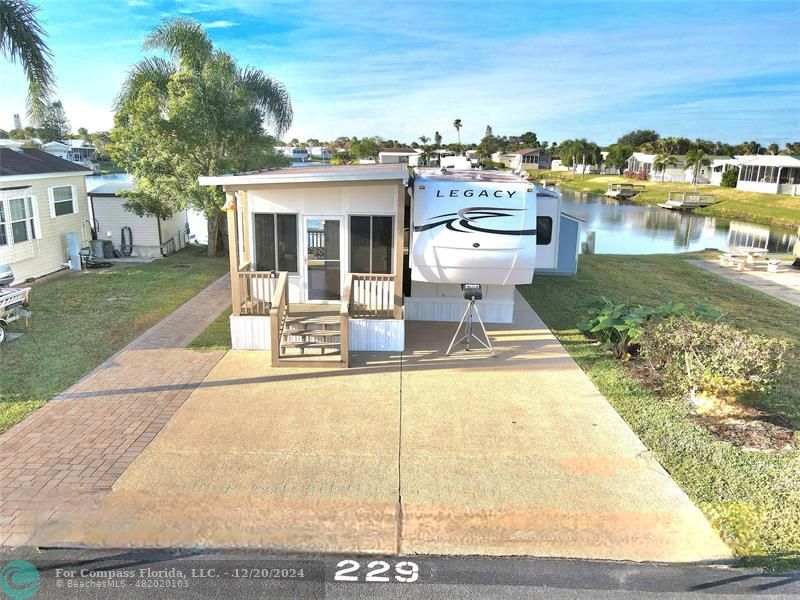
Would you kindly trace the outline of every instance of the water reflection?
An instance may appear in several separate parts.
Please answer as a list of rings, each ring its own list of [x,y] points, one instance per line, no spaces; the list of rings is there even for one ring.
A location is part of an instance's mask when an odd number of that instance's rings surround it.
[[[793,245],[797,238],[796,232],[790,230],[727,220],[685,212],[670,211],[656,207],[640,206],[596,195],[579,193],[569,190],[559,190],[563,196],[562,211],[584,219],[583,231],[596,231],[596,252],[610,254],[645,254],[685,252],[710,248],[727,249],[730,245],[751,245],[757,247],[766,247],[769,251],[779,253],[790,253]]]

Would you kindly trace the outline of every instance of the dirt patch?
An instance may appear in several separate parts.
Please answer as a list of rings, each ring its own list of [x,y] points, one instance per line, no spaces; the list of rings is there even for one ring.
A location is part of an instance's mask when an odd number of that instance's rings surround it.
[[[779,453],[792,451],[796,446],[795,432],[783,419],[764,410],[731,402],[718,402],[710,409],[701,414],[693,408],[692,420],[705,428],[719,439],[730,443],[745,450],[769,453]],[[625,363],[630,374],[649,389],[663,395],[661,376],[643,359],[634,359]]]

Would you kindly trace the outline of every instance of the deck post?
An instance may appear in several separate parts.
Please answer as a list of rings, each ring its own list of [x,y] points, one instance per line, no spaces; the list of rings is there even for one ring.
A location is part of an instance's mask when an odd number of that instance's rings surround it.
[[[402,183],[397,186],[397,200],[395,236],[395,265],[394,269],[395,273],[394,290],[393,319],[402,319],[403,291],[403,280],[404,232],[405,200],[406,196],[405,187]]]
[[[241,312],[241,305],[239,299],[238,240],[238,232],[236,216],[237,212],[235,192],[226,191],[226,202],[223,208],[227,213],[228,238],[231,284],[232,315],[239,316]]]

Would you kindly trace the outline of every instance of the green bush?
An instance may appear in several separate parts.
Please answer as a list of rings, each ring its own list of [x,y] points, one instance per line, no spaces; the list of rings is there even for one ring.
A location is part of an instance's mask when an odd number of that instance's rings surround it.
[[[638,345],[645,326],[651,319],[677,315],[690,315],[717,318],[720,314],[708,305],[700,303],[690,307],[682,303],[667,303],[654,308],[647,308],[642,306],[615,302],[604,298],[584,305],[587,310],[587,318],[577,324],[578,329],[585,334],[598,340],[604,349],[611,350],[617,359],[627,359],[638,352]]]
[[[721,179],[721,187],[736,188],[738,179],[739,171],[739,167],[735,167],[728,170],[723,173]]]
[[[661,376],[663,386],[666,391],[683,396],[702,393],[721,398],[728,396],[739,398],[751,392],[764,392],[774,388],[784,368],[784,358],[788,345],[785,341],[765,337],[737,329],[719,321],[710,322],[687,316],[677,316],[661,320],[648,326],[640,337],[640,353]]]

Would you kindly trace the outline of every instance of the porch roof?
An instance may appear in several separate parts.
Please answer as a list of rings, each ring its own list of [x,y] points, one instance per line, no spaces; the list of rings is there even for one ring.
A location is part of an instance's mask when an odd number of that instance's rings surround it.
[[[364,165],[352,165],[318,166],[298,168],[289,167],[256,172],[215,176],[207,176],[198,178],[200,185],[221,185],[235,189],[239,186],[248,185],[292,183],[333,182],[362,181],[385,181],[398,180],[406,183],[408,179],[408,171],[406,166],[402,164],[372,164]]]

